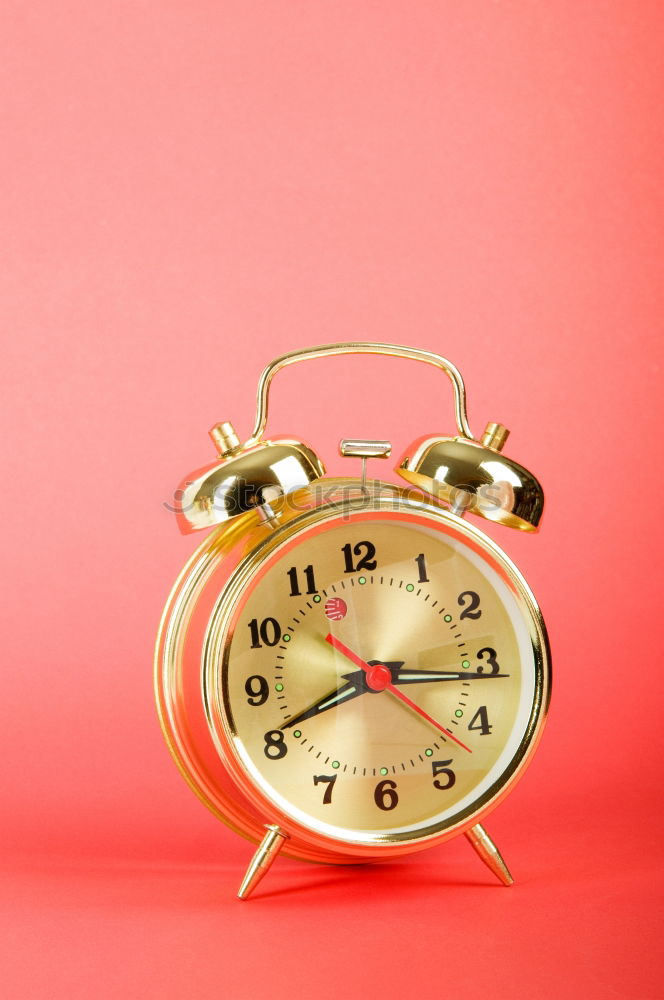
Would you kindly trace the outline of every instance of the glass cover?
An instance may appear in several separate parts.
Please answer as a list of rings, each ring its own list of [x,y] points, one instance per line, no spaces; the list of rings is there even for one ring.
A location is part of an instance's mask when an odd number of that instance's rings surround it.
[[[456,823],[496,795],[518,763],[532,734],[542,670],[533,646],[533,613],[503,566],[450,520],[394,510],[347,514],[301,530],[259,564],[228,619],[222,661],[215,669],[217,695],[238,764],[268,800],[297,822],[324,835],[357,843],[405,840],[432,835]]]

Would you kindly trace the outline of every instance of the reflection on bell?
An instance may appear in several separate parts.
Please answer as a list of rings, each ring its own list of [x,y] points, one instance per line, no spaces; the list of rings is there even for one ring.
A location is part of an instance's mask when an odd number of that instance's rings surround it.
[[[324,468],[319,458],[306,444],[289,439],[262,441],[247,449],[241,447],[231,424],[217,424],[210,433],[220,452],[218,460],[192,473],[181,485],[176,494],[178,499],[175,513],[180,531],[186,533],[213,527],[302,488],[324,475]]]
[[[456,512],[469,511],[489,520],[524,531],[536,531],[542,516],[544,501],[543,490],[537,479],[526,469],[501,454],[500,450],[507,437],[507,429],[498,424],[488,424],[481,443],[468,438],[425,437],[413,442],[395,469],[401,477],[430,495],[449,503]]]

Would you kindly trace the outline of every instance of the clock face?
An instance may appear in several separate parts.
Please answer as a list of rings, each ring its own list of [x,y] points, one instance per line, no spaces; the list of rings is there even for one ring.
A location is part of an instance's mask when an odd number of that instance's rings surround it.
[[[492,546],[455,518],[395,509],[326,516],[323,522],[297,530],[254,566],[249,582],[223,613],[223,600],[213,621],[204,670],[210,696],[216,700],[235,769],[257,792],[267,821],[272,807],[301,827],[336,841],[368,845],[400,842],[435,836],[475,815],[498,795],[517,769],[538,726],[542,705],[542,654],[536,637],[535,613],[523,587]]]

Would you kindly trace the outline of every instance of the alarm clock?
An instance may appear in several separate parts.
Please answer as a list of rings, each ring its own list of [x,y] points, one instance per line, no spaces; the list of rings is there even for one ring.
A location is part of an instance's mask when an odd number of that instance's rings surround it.
[[[219,819],[258,846],[239,888],[239,897],[246,900],[279,854],[312,862],[345,864],[389,859],[434,846],[462,833],[504,886],[514,880],[481,821],[513,787],[533,754],[544,724],[550,693],[550,656],[543,619],[533,593],[513,562],[481,529],[482,519],[522,531],[536,532],[543,512],[543,490],[534,475],[501,453],[509,431],[493,422],[475,439],[468,425],[464,381],[453,364],[437,354],[404,346],[361,342],[326,345],[286,354],[269,363],[259,380],[255,430],[242,444],[230,422],[215,424],[210,433],[217,451],[216,460],[188,476],[177,491],[176,518],[182,532],[209,531],[177,579],[162,615],[155,652],[155,693],[161,728],[175,762],[195,794]],[[353,475],[327,478],[322,461],[311,446],[293,438],[266,436],[270,384],[277,371],[296,363],[345,354],[386,355],[430,364],[444,372],[453,385],[455,426],[450,435],[427,434],[410,445],[396,463],[393,481],[369,473],[392,454],[389,441],[344,438],[339,445]]]

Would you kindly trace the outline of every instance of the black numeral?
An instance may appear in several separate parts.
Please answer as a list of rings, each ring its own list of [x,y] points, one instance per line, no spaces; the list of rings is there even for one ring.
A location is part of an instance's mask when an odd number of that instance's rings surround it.
[[[387,779],[378,783],[374,792],[374,799],[377,806],[384,811],[391,811],[398,805],[398,796],[396,790],[397,786],[395,781]]]
[[[478,651],[477,655],[478,659],[487,661],[486,666],[480,662],[477,667],[477,672],[481,674],[487,672],[494,674],[498,673],[500,669],[496,656],[496,651],[490,647],[486,647]],[[487,666],[491,668],[490,671],[485,670]]]
[[[460,594],[458,598],[458,602],[464,609],[459,616],[460,620],[467,618],[475,620],[480,618],[482,613],[479,608],[480,602],[479,596],[476,592],[470,591],[465,591]]]
[[[296,567],[291,567],[287,572],[290,582],[290,596],[301,596],[301,592],[298,579],[298,571]],[[315,594],[317,590],[315,583],[313,566],[310,564],[304,568],[304,575],[306,579],[306,594]]]
[[[268,759],[275,760],[283,758],[287,752],[287,747],[284,734],[281,730],[273,730],[265,733],[264,738],[265,742],[264,751],[265,755]]]
[[[425,555],[422,553],[415,558],[415,560],[418,566],[419,575],[418,582],[421,583],[425,583],[429,582],[426,569]]]
[[[475,714],[468,725],[468,729],[479,731],[481,735],[487,735],[491,733],[492,727],[488,721],[487,709],[486,706],[481,706]]]
[[[335,775],[323,775],[313,776],[313,781],[315,786],[322,782],[327,784],[323,797],[323,804],[331,804],[332,800],[332,791],[338,775],[334,774]]]
[[[343,546],[342,550],[345,560],[345,573],[351,573],[363,570],[373,571],[377,565],[375,558],[376,552],[375,546],[370,541],[360,541],[353,546],[349,543]],[[353,561],[353,554],[359,558],[356,565]]]
[[[261,648],[262,644],[272,647],[278,643],[281,637],[281,629],[279,623],[273,617],[267,617],[259,624],[257,619],[252,619],[248,624],[252,638],[251,648]]]
[[[450,788],[456,783],[456,776],[453,770],[450,769],[449,765],[452,764],[452,759],[444,761],[432,761],[432,773],[434,778],[433,783],[434,787],[440,790],[445,790]],[[437,775],[445,775],[444,783],[438,779]]]
[[[249,705],[258,706],[264,704],[268,697],[269,693],[269,688],[267,680],[263,677],[259,675],[251,675],[245,683],[245,690],[248,696],[247,700]]]

